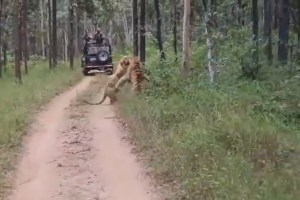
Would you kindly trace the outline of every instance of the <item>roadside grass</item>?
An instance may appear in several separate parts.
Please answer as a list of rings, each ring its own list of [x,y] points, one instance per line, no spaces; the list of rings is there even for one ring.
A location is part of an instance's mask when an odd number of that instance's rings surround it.
[[[30,65],[29,74],[23,76],[23,83],[21,86],[14,81],[12,67],[8,67],[8,71],[0,81],[0,142],[0,199],[3,199],[6,191],[11,187],[11,177],[9,177],[14,168],[17,153],[22,141],[22,137],[26,132],[26,128],[31,121],[34,113],[37,109],[48,101],[57,94],[63,91],[67,87],[72,85],[79,81],[82,77],[81,71],[76,67],[72,72],[66,64],[59,64],[55,70],[48,70],[48,62],[41,62],[35,61],[34,65]]]
[[[169,56],[165,64],[160,64],[157,52],[149,49],[146,68],[151,72],[151,87],[143,94],[135,98],[126,90],[122,92],[120,108],[121,116],[126,120],[130,127],[132,139],[140,150],[148,155],[149,163],[154,169],[157,180],[180,189],[175,189],[171,199],[212,200],[299,200],[300,192],[300,78],[299,69],[292,72],[286,69],[264,67],[260,74],[260,81],[238,80],[238,66],[234,56],[227,50],[228,57],[227,68],[222,66],[217,85],[209,86],[206,69],[201,68],[205,60],[205,47],[197,47],[193,59],[193,63],[196,67],[197,74],[188,80],[181,79],[178,71],[180,62],[175,62],[173,57]]]

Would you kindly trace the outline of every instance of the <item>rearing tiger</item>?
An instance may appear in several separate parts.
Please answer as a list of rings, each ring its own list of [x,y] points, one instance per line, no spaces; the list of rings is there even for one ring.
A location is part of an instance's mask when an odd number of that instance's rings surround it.
[[[101,100],[97,103],[92,103],[85,101],[87,103],[91,105],[98,105],[104,102],[105,98],[109,96],[112,105],[117,99],[116,94],[119,90],[120,87],[124,85],[124,83],[129,82],[133,83],[132,84],[132,91],[136,94],[140,92],[142,87],[141,86],[143,80],[145,79],[149,82],[149,78],[145,75],[142,69],[142,64],[139,59],[138,57],[123,57],[119,63],[118,65],[115,73],[109,77],[109,80],[105,87],[104,92],[104,94]]]
[[[132,91],[136,94],[140,93],[142,88],[142,82],[144,79],[148,81],[148,82],[150,81],[148,77],[144,74],[142,67],[143,65],[138,57],[134,56],[129,59],[130,61],[130,65],[127,70],[125,75],[120,78],[115,87],[115,91],[119,91],[119,87],[123,86],[125,82],[131,82],[132,84]]]
[[[130,58],[126,57],[123,57],[118,64],[114,74],[109,76],[108,77],[108,81],[105,86],[103,96],[99,102],[95,103],[91,103],[87,101],[83,101],[91,105],[98,105],[103,103],[107,96],[108,97],[110,98],[110,103],[112,104],[117,100],[116,95],[115,86],[121,77],[123,77],[126,73],[127,72],[130,65]]]

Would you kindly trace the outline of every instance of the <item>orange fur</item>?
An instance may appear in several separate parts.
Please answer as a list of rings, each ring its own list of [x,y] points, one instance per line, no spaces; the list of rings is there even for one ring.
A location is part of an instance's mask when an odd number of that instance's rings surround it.
[[[142,82],[144,79],[148,81],[148,82],[150,81],[148,77],[144,74],[143,69],[142,70],[143,65],[138,57],[134,56],[129,59],[130,60],[130,64],[128,68],[127,69],[126,74],[121,78],[119,80],[115,87],[115,90],[118,91],[121,86],[126,82],[131,82],[132,84],[132,91],[137,94],[138,93],[140,93],[142,88],[141,87]]]
[[[107,96],[108,97],[110,98],[110,103],[112,104],[117,101],[116,94],[115,86],[118,82],[126,73],[127,72],[130,65],[130,58],[126,57],[123,57],[118,64],[114,74],[111,75],[107,78],[109,79],[104,89],[104,94],[102,98],[99,102],[95,103],[91,103],[87,101],[84,101],[87,103],[91,105],[98,105],[103,103]]]

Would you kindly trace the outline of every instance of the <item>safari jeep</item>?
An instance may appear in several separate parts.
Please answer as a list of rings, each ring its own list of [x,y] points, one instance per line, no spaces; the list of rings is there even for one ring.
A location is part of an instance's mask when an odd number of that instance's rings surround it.
[[[96,70],[100,72],[101,73],[105,73],[109,75],[113,74],[113,69],[114,67],[112,61],[112,57],[110,47],[107,43],[102,42],[102,44],[98,43],[94,40],[92,39],[86,43],[86,50],[85,54],[82,58],[81,64],[82,70],[83,75],[85,76],[89,75],[89,71],[94,70],[92,71]]]

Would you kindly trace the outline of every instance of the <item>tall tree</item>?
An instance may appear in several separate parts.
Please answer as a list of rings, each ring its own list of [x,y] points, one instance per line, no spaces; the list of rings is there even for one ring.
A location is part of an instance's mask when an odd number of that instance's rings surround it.
[[[146,1],[144,0],[140,0],[141,7],[140,10],[140,52],[139,54],[141,62],[144,63],[146,58],[146,41],[145,32],[146,34],[145,26],[146,6]]]
[[[298,55],[297,58],[298,56],[298,61],[300,61],[300,2],[298,1],[297,0],[297,4],[298,18],[298,48],[297,55]]]
[[[29,57],[28,52],[28,41],[27,43],[28,37],[28,29],[27,25],[28,21],[28,15],[27,0],[23,0],[22,7],[22,19],[21,17],[22,23],[22,53],[23,63],[24,61],[25,74],[28,74],[28,61]]]
[[[40,0],[39,4],[40,8],[40,13],[41,19],[40,23],[41,33],[41,44],[42,52],[42,56],[45,57],[45,47],[44,32],[44,0]]]
[[[52,36],[52,14],[51,9],[52,11],[51,6],[51,0],[48,0],[48,4],[47,2],[48,8],[48,52],[49,64],[49,68],[52,69],[52,45],[53,47],[52,43],[53,39]]]
[[[5,0],[0,0],[0,24],[2,25],[2,21],[3,5],[3,1]],[[2,58],[2,52],[0,49],[0,79],[2,76],[2,65],[3,67]],[[1,25],[0,27],[0,41],[2,44],[2,35],[3,29],[2,31],[2,27]]]
[[[156,15],[157,23],[157,31],[156,36],[159,49],[160,53],[161,60],[165,60],[165,55],[163,47],[162,37],[161,32],[161,23],[160,6],[160,1],[158,0],[154,0],[155,6]]]
[[[173,0],[173,46],[176,59],[177,62],[177,39],[178,41],[177,34],[177,0]]]
[[[16,81],[21,84],[22,83],[21,64],[22,45],[22,39],[21,27],[22,7],[22,0],[18,0],[16,1],[15,18],[15,73]]]
[[[53,36],[52,43],[53,43],[52,48],[53,65],[53,67],[56,67],[57,65],[57,7],[56,0],[52,0],[52,22],[53,24],[52,29],[53,33],[52,38]]]
[[[2,44],[3,56],[3,60],[4,72],[6,72],[7,66],[7,58],[8,42],[8,30],[4,28],[2,31],[3,33],[2,37],[3,39]],[[7,24],[8,16],[9,15],[5,15],[4,18],[4,23]]]
[[[205,24],[206,42],[208,50],[207,53],[208,65],[210,84],[214,83],[215,79],[216,69],[216,65],[214,62],[213,56],[214,56],[213,46],[212,29],[214,24],[213,13],[215,11],[216,7],[216,5],[211,4],[213,3],[217,3],[215,2],[203,0],[204,9],[205,13]]]
[[[290,5],[289,0],[279,0],[278,8],[278,12],[279,26],[279,36],[278,53],[278,57],[280,62],[285,63],[287,62],[288,56],[288,50],[289,32],[289,28],[290,18],[289,7]]]
[[[259,23],[258,14],[258,7],[257,0],[252,0],[252,22],[253,22],[252,24],[253,38],[255,49],[255,51],[253,53],[255,64],[256,66],[258,63],[258,51],[257,53],[258,49],[258,21]]]
[[[241,24],[242,8],[242,0],[237,0],[237,18],[238,24]]]
[[[74,0],[68,0],[70,1],[69,10],[69,17],[70,29],[69,33],[70,33],[69,37],[70,41],[69,43],[70,47],[70,68],[73,69],[74,67],[74,56],[75,52],[74,37],[74,31],[75,33],[74,28]]]
[[[139,49],[138,40],[139,36],[138,31],[138,1],[136,0],[132,0],[132,18],[133,40],[133,54],[136,56],[138,56]]]
[[[265,47],[266,55],[269,62],[272,63],[273,54],[272,53],[272,28],[273,10],[273,2],[269,0],[264,0],[264,31]]]
[[[183,42],[183,56],[182,71],[182,75],[185,76],[189,75],[190,71],[190,61],[191,57],[190,46],[190,21],[191,7],[190,0],[185,0],[184,3],[184,7],[183,26],[183,34],[182,38]]]
[[[73,6],[74,18],[74,37],[73,35],[75,49],[74,56],[77,57],[78,57],[80,52],[79,51],[79,20],[80,22],[79,14],[78,10],[77,10],[75,5]]]

